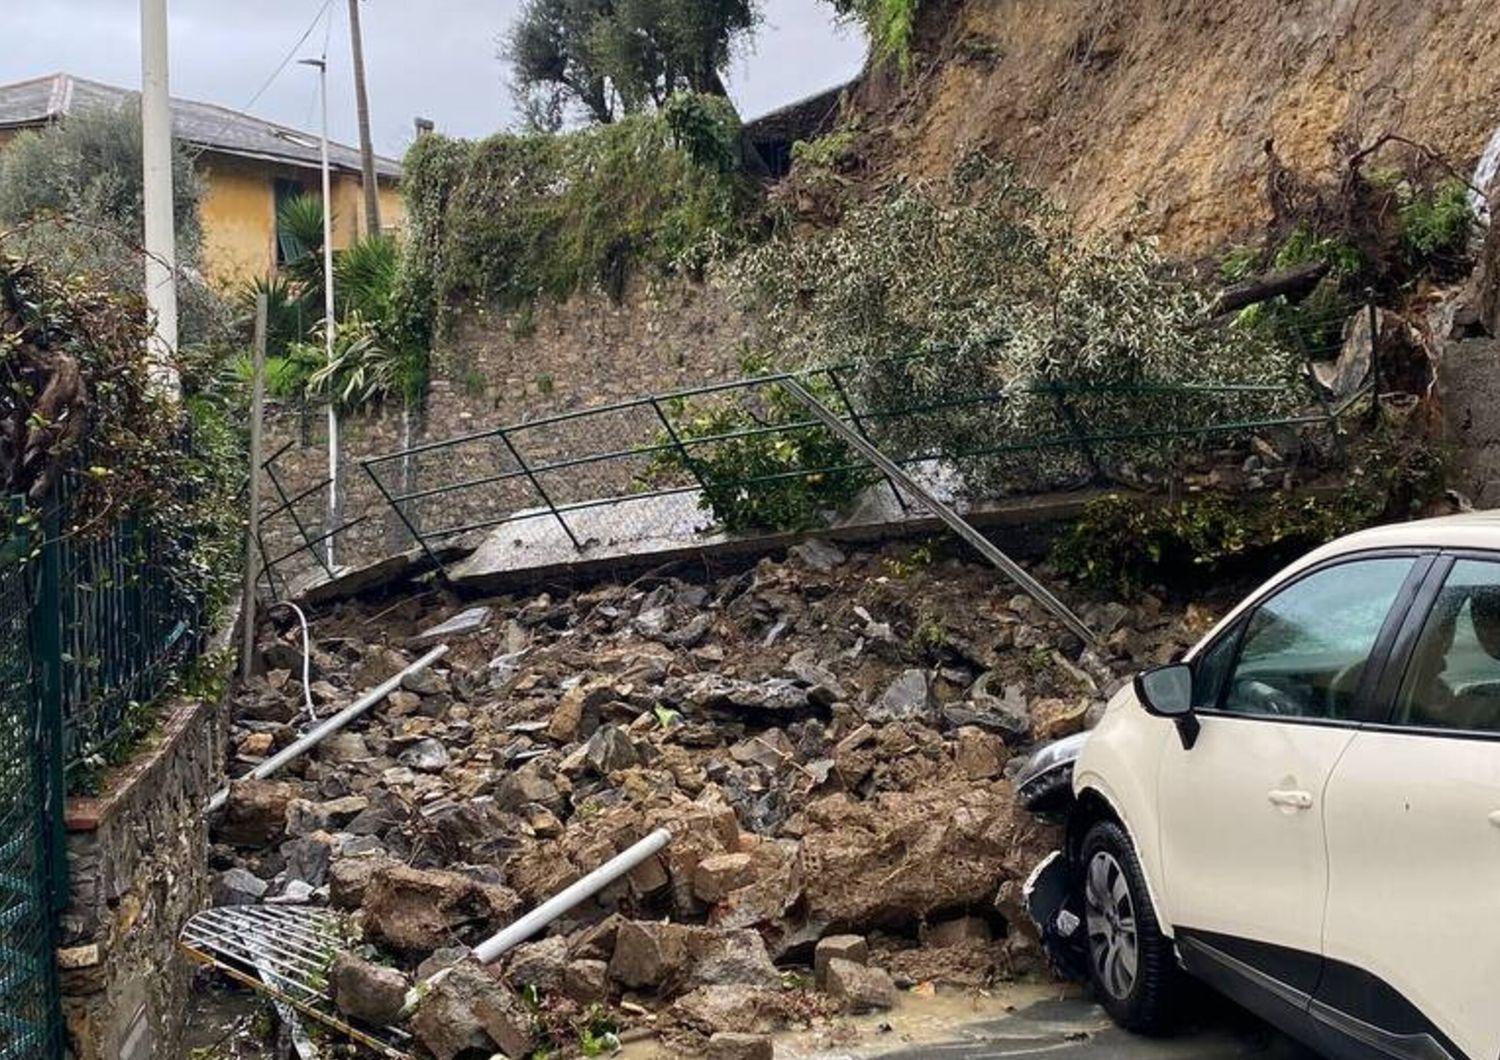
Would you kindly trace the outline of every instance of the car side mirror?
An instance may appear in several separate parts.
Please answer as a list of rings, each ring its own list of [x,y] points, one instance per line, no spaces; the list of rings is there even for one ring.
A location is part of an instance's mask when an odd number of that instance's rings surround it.
[[[1193,676],[1190,665],[1178,663],[1144,671],[1135,678],[1136,697],[1150,715],[1169,719],[1175,722],[1184,749],[1193,749],[1202,727],[1192,708]]]

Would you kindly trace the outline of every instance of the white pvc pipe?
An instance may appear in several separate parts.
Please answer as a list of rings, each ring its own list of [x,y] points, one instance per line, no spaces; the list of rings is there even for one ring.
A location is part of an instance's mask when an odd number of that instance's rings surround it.
[[[273,774],[361,716],[399,687],[406,677],[422,671],[446,654],[450,648],[445,644],[435,648],[404,670],[368,692],[356,702],[325,721],[288,747],[259,765],[247,775],[252,779],[263,779]],[[226,787],[218,792],[210,799],[205,812],[211,814],[222,808],[228,798],[230,788]]]
[[[583,901],[591,897],[665,848],[673,838],[669,829],[659,829],[579,880],[475,948],[472,955],[481,964],[490,964],[514,947],[546,927],[553,921]]]
[[[659,829],[579,880],[479,945],[470,955],[481,965],[490,964],[514,947],[532,936],[578,904],[594,895],[666,847],[674,837],[668,829]],[[445,980],[458,965],[450,965],[418,983],[408,992],[401,1019],[408,1018],[432,989]]]

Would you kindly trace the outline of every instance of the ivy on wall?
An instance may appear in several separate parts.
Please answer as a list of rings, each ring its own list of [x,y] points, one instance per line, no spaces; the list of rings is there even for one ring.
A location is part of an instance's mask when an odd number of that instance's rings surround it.
[[[564,299],[579,290],[600,290],[619,297],[633,271],[698,274],[710,259],[745,240],[755,229],[758,199],[754,187],[739,172],[739,125],[726,101],[712,97],[678,95],[656,114],[631,116],[612,124],[559,135],[504,134],[475,142],[430,135],[418,139],[406,158],[404,187],[408,208],[408,260],[399,300],[408,313],[440,320],[446,312],[468,303],[503,310],[520,308],[541,299]]]

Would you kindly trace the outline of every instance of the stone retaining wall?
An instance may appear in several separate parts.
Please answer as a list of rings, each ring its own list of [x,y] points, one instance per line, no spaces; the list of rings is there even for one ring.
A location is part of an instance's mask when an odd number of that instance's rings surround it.
[[[69,903],[61,919],[58,957],[70,1053],[75,1060],[146,1060],[178,1056],[192,973],[176,946],[177,933],[187,918],[209,904],[207,830],[201,811],[222,778],[224,720],[222,704],[184,700],[170,710],[154,743],[128,765],[109,776],[100,797],[69,799],[66,810]]]

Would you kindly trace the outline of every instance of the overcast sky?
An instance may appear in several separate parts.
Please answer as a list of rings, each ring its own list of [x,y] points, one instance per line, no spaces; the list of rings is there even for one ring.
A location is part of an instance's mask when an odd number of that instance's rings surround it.
[[[433,118],[441,132],[477,137],[511,126],[516,118],[504,65],[496,58],[497,40],[514,18],[521,0],[365,0],[362,10],[375,142],[380,153],[400,157],[411,138],[414,116]],[[324,0],[170,0],[172,94],[243,110],[313,22]],[[132,88],[140,86],[138,0],[0,0],[5,11],[0,36],[0,84],[61,71]],[[765,23],[750,50],[735,60],[728,79],[741,114],[750,117],[848,79],[861,65],[865,44],[856,30],[835,24],[823,0],[763,0]],[[333,138],[351,144],[356,138],[345,0],[330,0],[331,18],[318,23],[296,56],[318,55],[327,39],[330,59],[330,119]],[[259,116],[313,131],[317,121],[315,73],[294,63],[281,72],[249,110]]]

